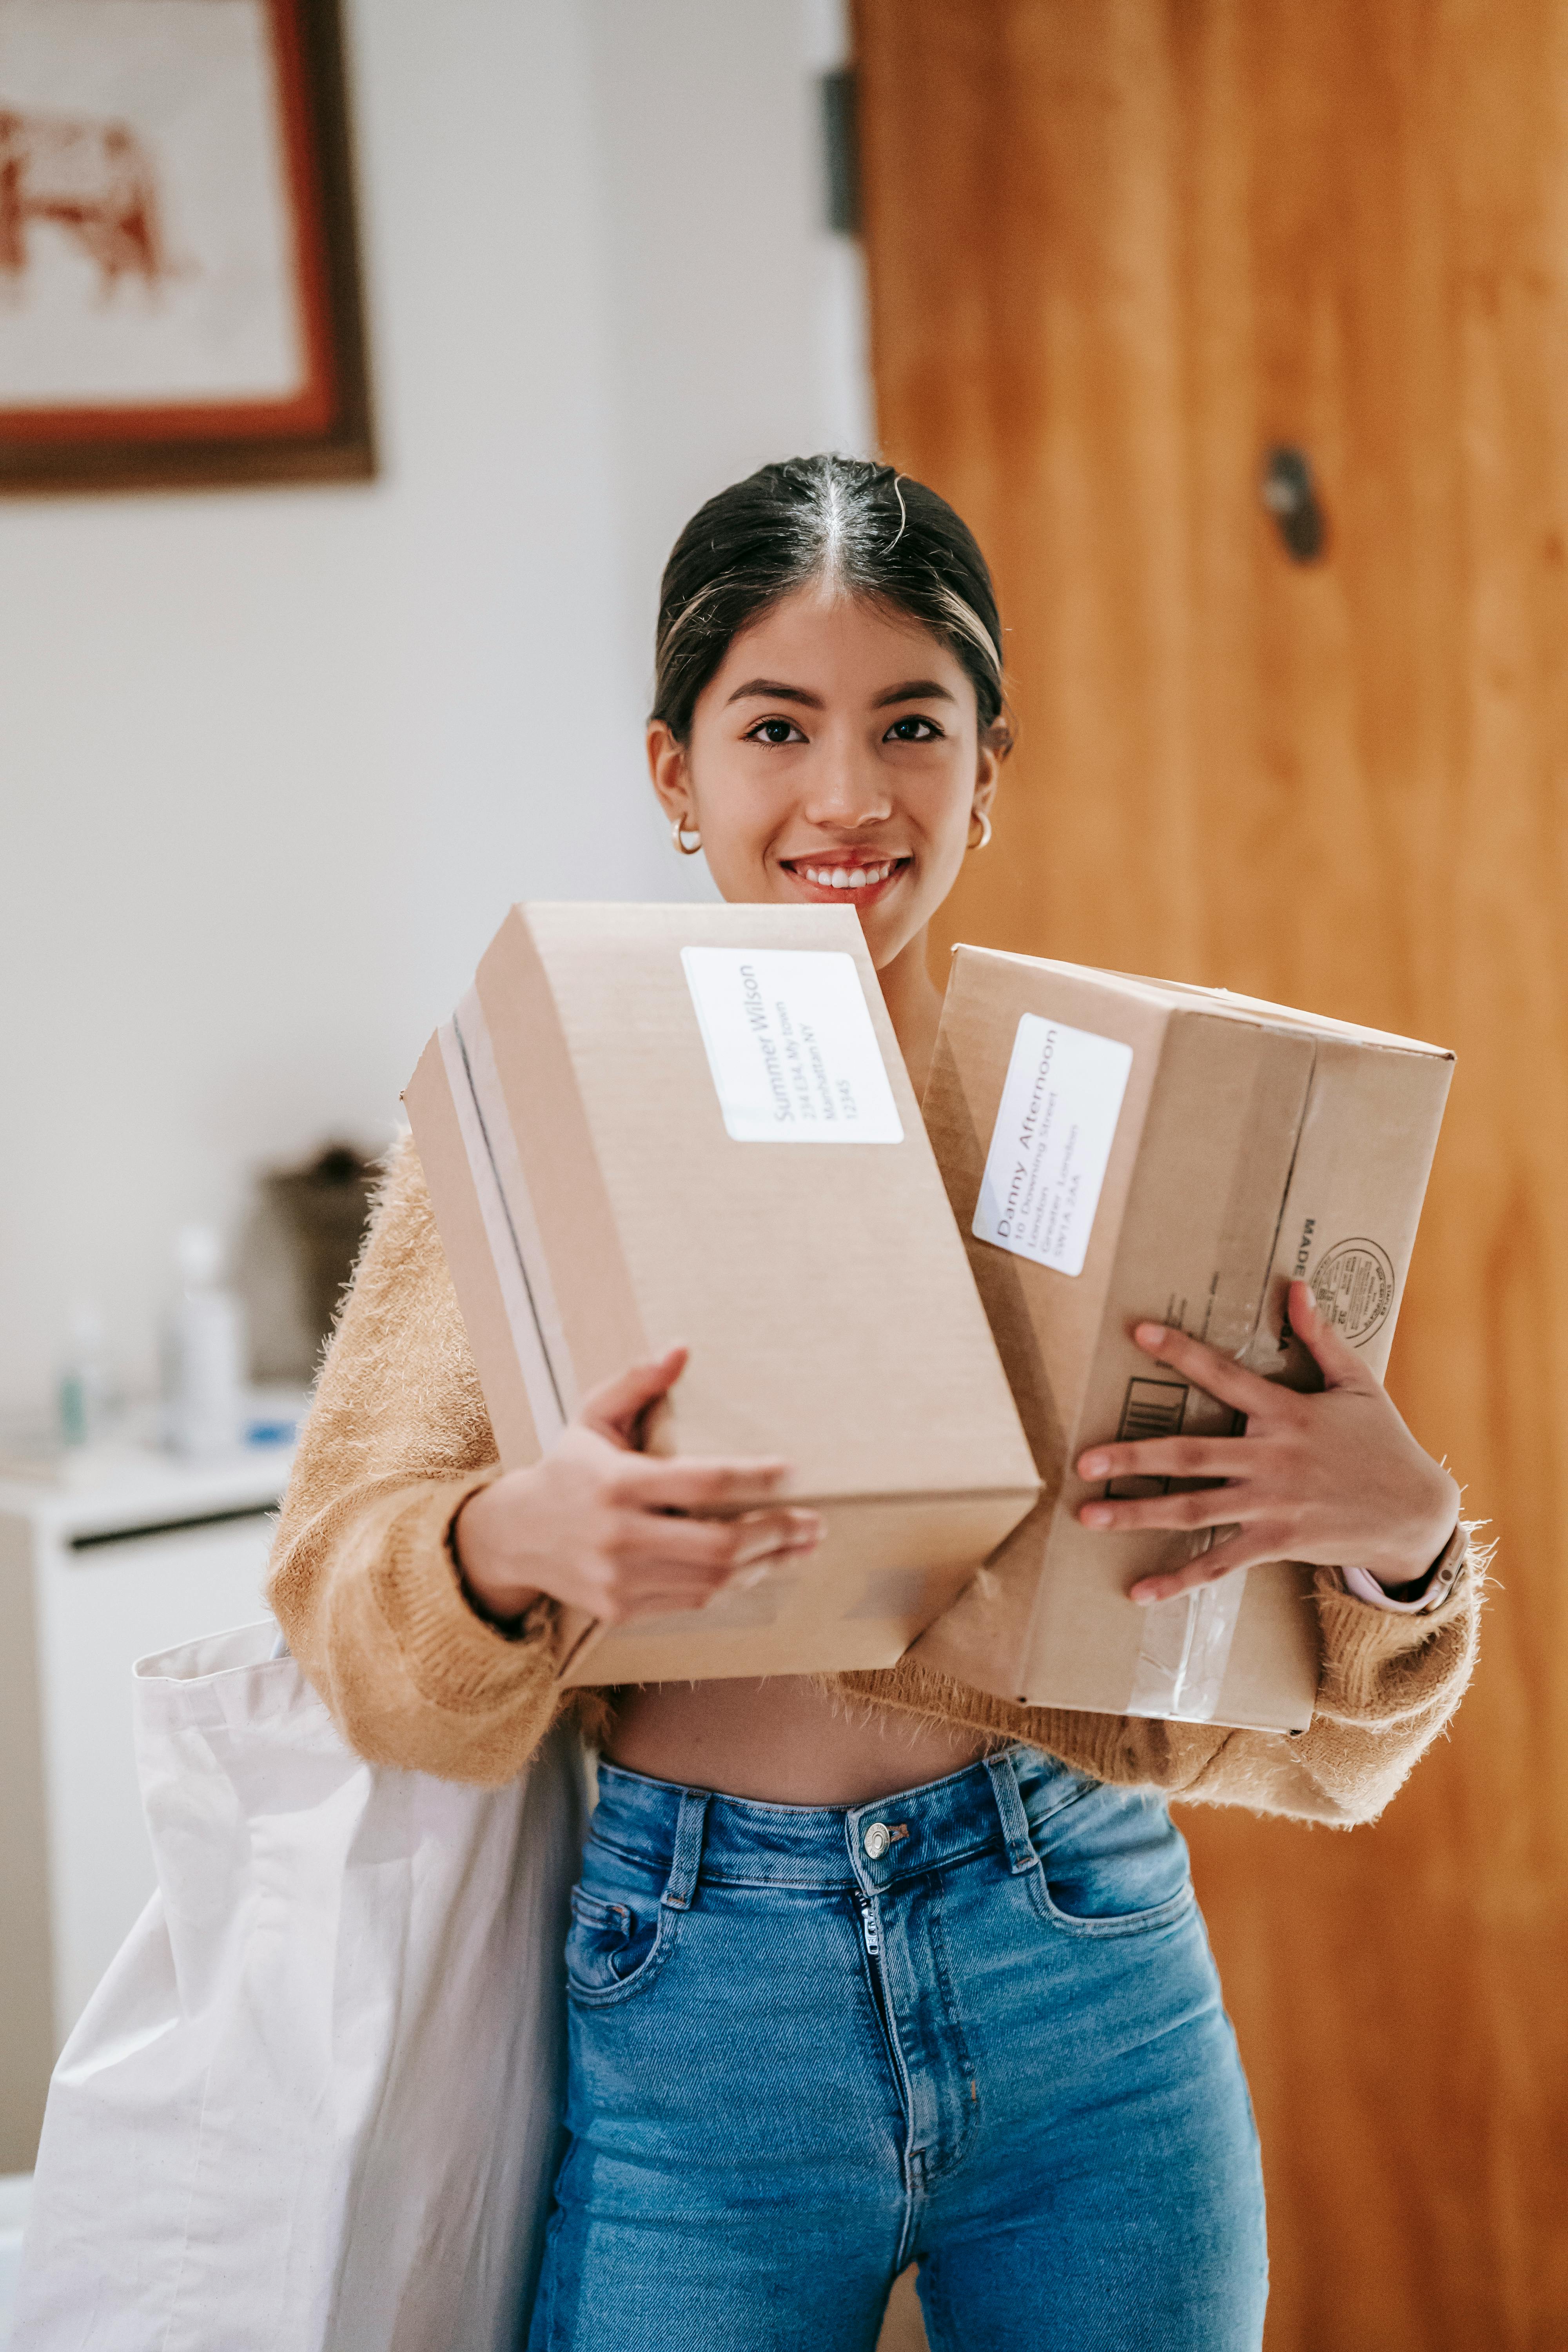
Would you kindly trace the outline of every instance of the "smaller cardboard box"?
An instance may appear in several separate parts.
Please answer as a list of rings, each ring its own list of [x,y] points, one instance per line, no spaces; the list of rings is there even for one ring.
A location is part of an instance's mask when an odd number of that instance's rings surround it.
[[[1182,1532],[1103,1533],[1083,1528],[1075,1513],[1090,1493],[1071,1466],[1092,1442],[1231,1429],[1234,1416],[1135,1347],[1131,1327],[1145,1318],[1182,1328],[1267,1376],[1303,1389],[1320,1384],[1316,1368],[1286,1323],[1289,1281],[1307,1277],[1325,1312],[1381,1376],[1386,1362],[1452,1070],[1452,1055],[1431,1045],[1231,994],[962,946],[955,950],[924,1115],[1045,1488],[1039,1502],[971,1588],[915,1645],[921,1661],[991,1693],[1034,1705],[1295,1730],[1310,1721],[1319,1667],[1309,1572],[1285,1563],[1260,1566],[1148,1608],[1125,1598],[1139,1576],[1183,1563],[1211,1538]]]
[[[849,908],[535,905],[512,908],[479,967],[476,986],[427,1047],[405,1097],[504,1465],[534,1462],[590,1388],[678,1339],[689,1345],[689,1364],[647,1433],[652,1453],[784,1456],[795,1469],[788,1496],[822,1512],[826,1534],[817,1552],[704,1608],[605,1628],[580,1617],[566,1625],[564,1679],[596,1684],[851,1669],[892,1664],[1035,1501],[1039,1485],[855,914]]]

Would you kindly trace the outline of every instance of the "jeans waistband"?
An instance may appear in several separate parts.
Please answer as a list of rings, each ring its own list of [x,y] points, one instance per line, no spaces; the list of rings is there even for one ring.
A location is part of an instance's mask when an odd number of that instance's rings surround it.
[[[1034,1749],[1019,1746],[1001,1750],[942,1780],[852,1808],[779,1806],[666,1782],[601,1762],[592,1835],[666,1874],[665,1903],[682,1910],[700,1882],[881,1893],[903,1879],[992,1848],[1003,1853],[1015,1873],[1034,1868],[1037,1855],[1031,1830],[1085,1790],[1084,1776]]]

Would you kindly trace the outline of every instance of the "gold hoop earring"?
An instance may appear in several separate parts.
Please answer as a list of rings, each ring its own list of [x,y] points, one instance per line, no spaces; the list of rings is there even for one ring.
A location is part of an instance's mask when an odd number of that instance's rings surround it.
[[[984,848],[991,841],[993,828],[988,815],[984,811],[977,809],[972,812],[971,827],[977,821],[981,829],[978,839],[970,838],[966,844],[967,848],[973,850]]]
[[[689,856],[699,853],[701,845],[700,831],[693,829],[689,844],[685,836],[687,828],[685,818],[677,815],[672,824],[671,837],[675,847],[680,855]]]

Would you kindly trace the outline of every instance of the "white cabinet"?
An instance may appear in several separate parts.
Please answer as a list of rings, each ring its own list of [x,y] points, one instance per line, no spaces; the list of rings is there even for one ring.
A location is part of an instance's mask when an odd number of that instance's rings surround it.
[[[59,2046],[153,1890],[153,1873],[137,1787],[132,1732],[132,1665],[141,1655],[266,1615],[261,1591],[274,1511],[289,1464],[281,1448],[254,1448],[219,1465],[183,1466],[150,1455],[83,1493],[0,1483],[0,2175],[30,2168],[49,2074]]]

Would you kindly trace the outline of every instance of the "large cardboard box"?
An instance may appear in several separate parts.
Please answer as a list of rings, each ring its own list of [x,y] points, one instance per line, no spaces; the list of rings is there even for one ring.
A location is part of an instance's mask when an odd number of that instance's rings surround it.
[[[1268,1377],[1301,1388],[1319,1385],[1315,1366],[1286,1325],[1289,1279],[1309,1278],[1321,1305],[1380,1376],[1386,1362],[1452,1069],[1452,1055],[1434,1046],[1235,995],[961,946],[955,950],[924,1115],[1044,1485],[1042,1498],[976,1581],[916,1646],[922,1661],[990,1692],[1037,1705],[1294,1730],[1310,1721],[1319,1664],[1308,1573],[1285,1562],[1258,1567],[1148,1608],[1125,1598],[1139,1576],[1181,1563],[1209,1539],[1183,1533],[1107,1534],[1083,1528],[1075,1514],[1090,1492],[1071,1465],[1092,1442],[1230,1429],[1233,1416],[1135,1347],[1131,1327],[1144,1318],[1184,1329]]]
[[[480,965],[475,988],[427,1047],[405,1097],[504,1465],[532,1463],[589,1388],[679,1339],[691,1360],[646,1441],[656,1454],[783,1454],[795,1469],[788,1495],[823,1513],[826,1535],[816,1554],[702,1609],[605,1628],[581,1619],[567,1625],[565,1679],[595,1683],[868,1668],[893,1663],[1036,1500],[1038,1482],[855,914],[848,908],[536,905],[513,908]]]

